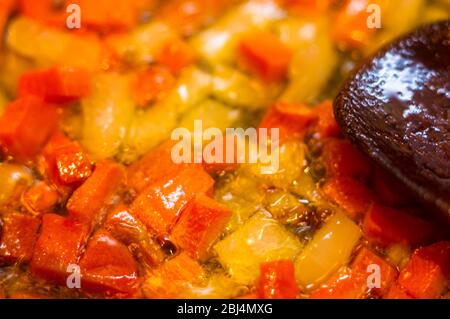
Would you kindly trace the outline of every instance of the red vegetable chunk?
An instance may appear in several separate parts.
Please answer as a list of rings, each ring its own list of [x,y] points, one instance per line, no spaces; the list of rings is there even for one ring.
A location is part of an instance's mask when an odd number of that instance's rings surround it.
[[[24,74],[19,81],[18,88],[20,97],[21,96],[32,94],[43,98],[45,101],[55,103],[62,103],[74,101],[89,95],[91,91],[91,77],[88,71],[79,68],[67,67],[52,67],[54,68],[37,71],[32,71]]]
[[[126,246],[115,239],[106,232],[99,232],[92,237],[89,242],[85,253],[80,262],[82,281],[81,285],[84,290],[99,293],[113,294],[116,293],[123,293],[131,295],[136,291],[139,283],[137,265],[132,255]]]
[[[397,279],[398,273],[396,269],[382,258],[367,248],[363,247],[359,252],[352,264],[351,268],[354,273],[358,274],[363,277],[365,286],[367,287],[368,280],[370,275],[377,274],[371,267],[375,266],[379,267],[380,283],[380,287],[372,288],[372,293],[375,292],[378,296],[382,296],[386,294]],[[375,281],[369,280],[371,284],[377,284]]]
[[[147,298],[181,298],[186,288],[191,287],[202,282],[205,276],[202,266],[195,260],[188,256],[185,252],[181,252],[180,254],[168,260],[153,272],[149,276],[142,286],[144,294]]]
[[[33,274],[48,280],[57,282],[61,284],[66,284],[66,280],[69,275],[67,271],[68,266],[72,264],[77,264],[88,234],[87,228],[82,224],[77,222],[55,214],[45,214],[42,219],[42,223],[41,232],[35,247],[34,253],[31,264],[31,270]]]
[[[260,264],[260,276],[257,285],[258,297],[265,299],[294,299],[299,295],[299,290],[295,278],[295,268],[293,262],[290,260],[281,260],[270,262]]]
[[[145,107],[161,98],[165,96],[170,89],[176,84],[174,76],[166,68],[154,66],[144,71],[138,73],[133,81],[132,85],[132,89],[133,97],[135,101],[139,107]]]
[[[118,190],[125,177],[125,169],[121,165],[111,161],[106,160],[98,163],[93,173],[84,184],[77,189],[70,198],[67,204],[67,209],[69,213],[69,216],[77,220],[90,225],[100,217],[101,209],[108,204],[112,197]]]
[[[364,297],[366,290],[367,286],[363,279],[363,277],[356,274],[349,268],[345,267],[334,274],[328,279],[326,283],[319,288],[313,291],[311,295],[311,299],[359,299]]]
[[[60,195],[56,189],[52,186],[44,182],[40,182],[27,190],[22,196],[22,203],[32,212],[36,214],[41,213],[47,213],[51,212],[54,207],[60,200]]]
[[[242,39],[239,48],[240,57],[245,68],[249,69],[266,81],[271,82],[283,80],[286,76],[288,68],[292,55],[291,49],[285,45],[272,34],[267,32],[255,32]]]
[[[371,165],[367,158],[363,156],[360,152],[347,141],[342,139],[330,139],[325,144],[323,150],[323,158],[329,175],[334,176],[344,176],[358,178],[366,178],[370,175],[371,169]]]
[[[406,292],[405,288],[397,284],[396,284],[392,286],[388,293],[384,298],[385,299],[414,299],[413,297]]]
[[[173,229],[172,236],[173,242],[183,248],[192,258],[199,259],[204,259],[213,243],[217,240],[225,228],[231,216],[231,212],[225,207],[207,196],[200,194],[193,199],[186,207],[182,213],[180,218]]]
[[[352,178],[339,176],[329,180],[322,189],[323,194],[338,205],[342,207],[351,218],[357,218],[366,212],[370,205],[373,201],[374,197],[370,191],[365,185],[365,184]]]
[[[20,160],[27,160],[38,154],[45,143],[56,127],[58,118],[56,107],[43,101],[39,98],[34,96],[24,96],[13,102],[6,108],[5,112],[0,119],[0,144],[6,149],[8,153]]]
[[[176,143],[173,141],[167,141],[157,147],[138,161],[129,167],[128,172],[128,185],[139,193],[140,193],[148,186],[164,178],[184,169],[186,167],[195,165],[193,164],[175,164],[172,160],[171,156],[172,148]]]
[[[327,283],[313,292],[311,297],[315,299],[358,299],[368,297],[369,295],[381,297],[387,293],[392,285],[394,284],[398,274],[396,269],[377,255],[367,248],[363,247],[359,252],[349,269],[348,267],[342,269],[328,279]],[[378,283],[376,277],[378,274],[380,280]],[[369,284],[374,286],[376,287],[369,287]],[[376,286],[379,284],[379,288]]]
[[[93,167],[86,152],[84,152],[81,146],[78,142],[72,141],[67,138],[61,133],[58,133],[53,135],[49,142],[43,150],[43,154],[46,161],[49,177],[56,185],[72,186],[76,186],[83,182],[91,175]]]
[[[410,260],[406,266],[401,272],[399,278],[398,283],[403,286],[408,294],[416,298],[423,298],[427,299],[440,298],[446,291],[450,282],[450,241],[442,241],[429,246],[417,249],[413,254]]]
[[[332,101],[328,100],[319,105],[314,109],[315,113],[318,117],[318,120],[315,126],[317,133],[321,138],[334,137],[340,136],[340,128],[335,118],[333,106]]]
[[[311,123],[317,118],[312,109],[306,105],[300,104],[291,104],[278,102],[269,110],[260,123],[259,127],[268,129],[275,128],[279,128],[279,135],[281,140],[292,138],[302,137]]]
[[[395,243],[400,243],[414,246],[419,244],[423,244],[428,242],[437,236],[439,231],[434,225],[420,218],[411,215],[403,211],[383,206],[375,203],[371,206],[366,215],[363,222],[363,230],[367,238],[381,245],[387,245]]]
[[[2,229],[0,232],[0,263],[13,264],[17,262],[29,262],[32,256],[35,243],[37,239],[39,226],[40,226],[40,220],[32,216],[16,213],[6,214],[2,219]]]
[[[183,169],[149,185],[133,203],[131,207],[131,212],[157,235],[162,235],[167,234],[174,225],[187,203],[198,193],[207,193],[211,191],[214,184],[214,181],[201,166],[192,166]]]

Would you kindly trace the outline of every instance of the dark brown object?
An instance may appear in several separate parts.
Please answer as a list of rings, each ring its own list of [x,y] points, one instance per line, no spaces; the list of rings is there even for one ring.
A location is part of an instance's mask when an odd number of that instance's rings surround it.
[[[427,204],[450,222],[450,20],[422,27],[413,33],[393,43],[378,53],[348,80],[334,102],[336,118],[344,133],[348,137],[364,152],[401,180]]]

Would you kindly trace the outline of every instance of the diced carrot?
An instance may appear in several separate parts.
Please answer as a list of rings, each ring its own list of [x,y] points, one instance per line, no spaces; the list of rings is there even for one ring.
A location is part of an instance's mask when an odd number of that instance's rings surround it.
[[[178,172],[174,172],[172,175],[164,176],[162,179],[151,184],[136,198],[131,207],[131,212],[157,235],[162,235],[167,234],[174,225],[187,203],[197,194],[210,192],[214,184],[214,180],[207,174],[201,166],[193,166],[184,168]]]
[[[280,139],[282,140],[293,137],[302,137],[306,131],[306,129],[316,118],[316,117],[312,109],[305,105],[299,104],[291,104],[280,102],[278,102],[270,109],[261,122],[259,126],[261,128],[278,128]]]
[[[77,264],[88,235],[88,229],[82,224],[77,222],[55,214],[44,214],[42,220],[42,225],[40,235],[36,243],[31,265],[31,270],[33,274],[42,278],[64,284],[69,274],[67,271],[68,266],[72,264]]]
[[[390,244],[397,243],[415,246],[416,245],[426,243],[435,238],[439,230],[432,224],[415,216],[413,216],[403,211],[386,207],[376,203],[373,203],[367,213],[363,222],[363,230],[367,238],[381,245],[386,246]]]
[[[239,60],[242,62],[243,66],[262,78],[264,81],[271,82],[283,80],[286,76],[292,55],[291,49],[284,44],[272,34],[267,32],[255,32],[243,38],[239,45]]]
[[[313,299],[357,299],[364,298],[367,286],[362,277],[357,275],[349,268],[345,267],[334,274],[329,278],[325,284],[318,288],[313,291],[310,296]]]
[[[409,299],[415,299],[410,295],[409,295],[405,289],[406,288],[404,288],[398,284],[394,284],[389,291],[384,297],[384,299],[404,299],[402,300]]]
[[[197,32],[202,28],[213,21],[215,17],[224,11],[234,0],[169,0],[163,2],[163,4],[156,14],[156,18],[168,24],[184,36],[190,36]]]
[[[106,205],[107,205],[111,198],[118,190],[120,186],[124,181],[125,177],[125,169],[121,165],[111,161],[105,160],[98,163],[93,173],[71,196],[67,204],[67,209],[71,218],[90,225],[96,222],[97,218],[101,217],[101,209]]]
[[[161,267],[157,269],[155,273],[151,274],[149,278],[143,283],[144,296],[151,298],[180,298],[180,294],[188,285],[197,284],[203,281],[205,274],[204,270],[198,262],[190,257],[186,253],[183,252],[165,262]]]
[[[144,107],[153,102],[163,97],[175,84],[175,79],[171,73],[165,68],[161,67],[150,67],[150,68],[137,74],[135,78],[132,82],[132,90],[134,99],[139,107]]]
[[[72,141],[66,137],[62,133],[56,132],[49,141],[43,151],[43,155],[45,159],[47,172],[51,181],[57,185],[72,186],[77,186],[86,180],[91,175],[93,168],[93,166],[86,153],[78,142]]]
[[[179,220],[174,227],[171,236],[175,244],[182,248],[193,258],[202,260],[206,257],[210,248],[219,237],[224,230],[231,217],[231,213],[227,208],[201,193],[193,198],[183,211]]]
[[[380,271],[379,273],[380,277],[380,288],[374,288],[370,291],[375,293],[379,296],[384,296],[388,292],[390,288],[395,282],[397,278],[398,274],[397,270],[390,264],[382,258],[367,248],[363,247],[358,254],[352,263],[351,268],[354,273],[359,275],[363,277],[363,281],[366,288],[367,288],[368,278],[372,273],[369,268],[369,266],[374,265],[378,266]]]
[[[23,74],[19,81],[18,87],[19,95],[22,96],[30,94],[38,96],[51,103],[62,103],[74,101],[89,95],[91,91],[91,77],[88,71],[80,68],[66,67],[54,67],[49,69],[36,71],[31,71]]]
[[[332,35],[334,40],[339,44],[349,49],[354,49],[368,43],[376,31],[376,28],[369,28],[368,21],[371,14],[367,11],[369,4],[376,4],[383,8],[384,2],[386,0],[347,0],[339,12],[334,22]]]
[[[55,160],[57,175],[62,184],[69,185],[77,185],[83,182],[91,175],[93,167],[91,161],[90,161],[86,152],[84,152],[78,142],[73,142],[70,146],[60,149],[58,153],[55,157]]]
[[[381,167],[376,166],[373,173],[371,180],[372,186],[376,194],[382,203],[388,206],[397,207],[405,206],[414,202],[413,197],[408,189],[394,177],[387,172],[380,168]]]
[[[152,266],[155,266],[163,262],[164,255],[159,244],[154,241],[149,235],[145,226],[130,213],[127,207],[120,205],[110,212],[107,217],[103,226],[112,236],[126,245],[133,245],[136,255],[142,258],[145,263]]]
[[[205,274],[203,269],[199,263],[184,253],[180,253],[180,254],[166,262],[162,267],[162,271],[167,279],[175,281],[181,280],[182,281],[198,280],[202,278]]]
[[[23,192],[22,200],[24,204],[31,212],[36,214],[41,213],[48,213],[52,211],[54,207],[60,200],[60,195],[56,189],[52,186],[45,182],[40,182],[28,190],[24,194]]]
[[[157,55],[156,60],[161,64],[168,68],[172,73],[177,74],[183,69],[188,66],[194,63],[196,59],[196,55],[191,46],[188,45],[184,40],[180,39],[173,39],[166,44]]]
[[[367,158],[361,153],[349,142],[343,139],[329,139],[325,144],[323,149],[322,156],[326,166],[328,175],[333,176],[342,176],[365,179],[370,175],[371,169],[371,164]]]
[[[43,101],[39,98],[34,96],[24,96],[13,102],[7,107],[4,113],[0,118],[0,144],[6,148],[7,152],[20,160],[27,160],[38,154],[41,149],[57,126],[58,117],[56,107]]]
[[[294,299],[298,296],[299,292],[295,277],[295,270],[294,263],[290,260],[279,260],[277,261],[262,263],[260,266],[260,276],[258,280],[257,287],[258,297],[264,299]]]
[[[2,221],[3,226],[0,232],[0,262],[2,263],[13,264],[17,262],[29,262],[32,256],[35,243],[37,239],[40,222],[38,218],[27,215],[16,213],[13,213],[3,216]]]
[[[322,192],[326,197],[342,207],[351,218],[357,218],[366,212],[374,200],[373,196],[369,189],[363,183],[348,177],[333,177],[322,187]]]
[[[128,168],[128,181],[129,187],[140,193],[149,185],[167,176],[169,176],[189,166],[193,166],[195,164],[175,164],[172,159],[171,155],[172,149],[176,142],[169,140],[171,141],[164,142]]]
[[[388,292],[390,287],[394,284],[398,274],[396,269],[377,255],[368,249],[363,247],[360,251],[350,267],[343,268],[328,279],[326,283],[319,288],[313,291],[310,298],[317,299],[358,299],[370,297],[375,292],[377,296],[382,296]],[[370,288],[369,284],[378,284],[370,279],[368,276],[375,275],[369,267],[371,265],[375,265],[379,267],[380,283],[380,288]]]
[[[422,298],[429,299],[440,298],[446,291],[450,282],[450,241],[442,241],[429,246],[417,249],[413,254],[409,262],[401,272],[399,278],[398,283],[405,288],[407,293],[416,298]]]
[[[329,100],[327,100],[315,107],[314,110],[315,115],[318,117],[318,120],[315,127],[318,134],[321,138],[336,137],[340,135],[340,128],[335,118],[334,113],[332,102]]]
[[[139,281],[137,264],[127,247],[105,232],[98,232],[90,239],[85,253],[81,259],[80,264],[82,279],[81,285],[84,290],[91,292],[110,294],[120,293],[131,296],[135,292],[138,287]]]

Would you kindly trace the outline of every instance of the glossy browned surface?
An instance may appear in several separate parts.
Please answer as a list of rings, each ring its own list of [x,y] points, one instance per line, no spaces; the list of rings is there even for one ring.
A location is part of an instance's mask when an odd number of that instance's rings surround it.
[[[444,21],[424,27],[387,47],[368,62],[346,83],[335,101],[335,112],[337,119],[345,134],[367,154],[393,173],[450,222],[450,63],[450,21]]]

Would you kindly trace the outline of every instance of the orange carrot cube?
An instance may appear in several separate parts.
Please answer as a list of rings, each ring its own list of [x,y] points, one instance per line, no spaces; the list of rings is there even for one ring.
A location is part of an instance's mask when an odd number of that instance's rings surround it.
[[[379,204],[373,204],[368,211],[363,222],[363,230],[367,238],[374,241],[379,244],[384,246],[395,243],[400,243],[413,246],[431,241],[437,233],[437,228],[432,224],[420,218],[411,215],[403,211],[383,206]]]
[[[399,278],[398,283],[405,288],[406,292],[415,298],[423,298],[427,299],[440,298],[447,290],[450,279],[450,241],[442,241],[429,246],[417,249],[413,254],[410,260],[406,266],[401,272]]]
[[[0,118],[0,144],[6,149],[8,153],[16,157],[20,160],[27,160],[38,154],[41,149],[57,126],[58,117],[56,107],[46,103],[39,98],[34,96],[24,96],[8,105],[4,113]]]
[[[295,277],[295,270],[294,263],[290,260],[280,260],[276,261],[263,263],[260,266],[260,276],[257,285],[258,297],[265,299],[294,299],[298,296],[299,292]]]
[[[286,77],[292,54],[291,49],[284,44],[272,34],[267,32],[256,32],[244,37],[241,41],[239,47],[240,58],[244,66],[267,82],[273,82],[282,80]]]
[[[101,209],[108,204],[111,198],[118,190],[120,186],[124,181],[125,177],[125,169],[121,165],[111,161],[105,160],[97,164],[93,173],[71,196],[67,204],[67,208],[70,217],[83,223],[90,225],[100,217]]]
[[[368,188],[363,183],[348,177],[336,177],[331,179],[323,186],[322,191],[325,197],[331,200],[344,209],[351,218],[357,218],[364,214],[368,209],[373,201],[374,197]]]
[[[84,290],[92,292],[110,294],[121,293],[127,295],[132,295],[138,287],[139,281],[137,264],[127,247],[105,232],[98,232],[90,239],[85,253],[81,259],[80,266],[82,277],[81,285]]]
[[[208,197],[200,193],[188,204],[182,213],[180,218],[174,227],[171,236],[175,244],[181,247],[193,258],[198,259],[204,259],[213,243],[216,241],[224,230],[231,216],[231,212],[227,208]]]
[[[0,233],[0,262],[9,264],[13,264],[17,262],[29,262],[32,256],[35,243],[37,239],[40,222],[38,218],[32,216],[16,213],[4,215],[2,221],[2,225]]]
[[[131,206],[131,212],[149,228],[159,235],[167,234],[174,225],[187,203],[197,194],[201,193],[205,194],[211,191],[215,181],[207,174],[201,166],[193,166],[184,168],[179,171],[163,177],[159,180],[149,185],[135,200]]]

